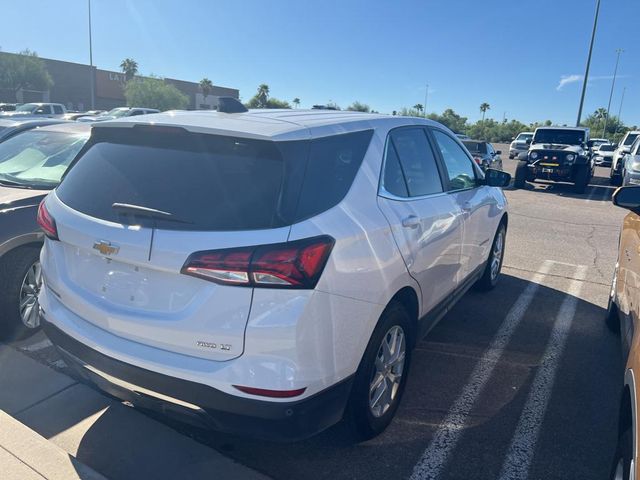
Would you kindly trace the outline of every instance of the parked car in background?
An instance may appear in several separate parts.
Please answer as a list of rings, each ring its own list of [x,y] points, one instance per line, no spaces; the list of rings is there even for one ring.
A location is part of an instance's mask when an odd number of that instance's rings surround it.
[[[614,153],[610,173],[610,183],[613,185],[619,185],[622,183],[623,175],[622,171],[623,167],[623,159],[626,154],[630,153],[631,146],[640,135],[640,131],[630,131],[625,134]]]
[[[502,170],[502,161],[500,155],[502,152],[499,150],[496,151],[491,143],[477,140],[463,140],[463,143],[472,156],[475,162],[484,170],[491,168]]]
[[[640,186],[628,186],[617,189],[613,196],[613,203],[630,211],[623,220],[619,239],[618,254],[607,310],[606,323],[610,330],[620,336],[624,369],[624,381],[619,410],[617,446],[611,476],[611,480],[640,478],[640,463],[638,458],[637,441],[640,430],[640,418],[638,411],[640,396],[640,345],[638,341],[638,335],[640,331],[640,293],[638,281],[640,277],[640,196]]]
[[[159,113],[159,109],[143,108],[118,107],[106,112],[93,116],[82,116],[78,118],[78,121],[85,122],[98,122],[133,116],[143,115],[155,113]]]
[[[515,174],[514,184],[515,188],[523,188],[527,181],[532,182],[538,179],[569,182],[574,183],[574,188],[577,193],[583,193],[594,171],[594,164],[587,146],[589,138],[589,129],[581,127],[541,127],[536,129],[527,154],[526,159],[518,161]]]
[[[33,116],[55,118],[63,118],[67,112],[64,105],[57,103],[27,103],[19,106],[13,111],[1,113],[0,118],[7,116],[11,118],[22,116]]]
[[[519,154],[527,151],[534,134],[534,132],[520,132],[513,140],[510,145],[509,150],[509,159],[512,159],[518,156]]]
[[[0,338],[7,339],[23,338],[36,331],[39,325],[39,306],[37,297],[42,281],[39,257],[43,237],[36,220],[38,206],[47,193],[57,186],[70,163],[89,137],[91,124],[64,123],[26,131],[0,143],[0,293]]]
[[[10,103],[0,103],[0,112],[6,112],[15,111],[17,107],[20,104]]]
[[[64,117],[64,119],[69,120],[77,120],[82,117],[93,116],[94,116],[98,115],[104,112],[103,110],[90,110],[92,111],[80,112],[68,112]]]
[[[40,210],[40,224],[47,237],[41,258],[46,281],[40,293],[43,328],[69,364],[94,384],[135,405],[213,419],[209,425],[226,432],[289,440],[311,436],[346,417],[361,439],[378,435],[391,422],[401,399],[409,371],[412,348],[474,283],[488,290],[496,285],[501,267],[508,221],[506,200],[500,188],[511,180],[507,173],[489,169],[485,176],[452,131],[437,123],[422,119],[339,111],[252,111],[244,113],[182,112],[116,120],[93,125],[91,138],[59,187],[46,198]]]
[[[10,119],[0,117],[0,142],[1,142],[21,132],[35,128],[56,124],[65,123],[65,121],[60,119],[42,118],[32,118],[34,117],[22,118],[19,117]]]
[[[596,151],[599,146],[607,144],[611,144],[610,140],[609,140],[605,138],[592,138],[587,142],[587,146],[590,150],[592,154]]]
[[[461,140],[468,140],[471,138],[468,135],[459,133],[454,134]]]
[[[593,155],[593,159],[596,165],[606,167],[611,167],[612,163],[613,156],[617,147],[613,144],[607,143],[594,147],[592,155]]]
[[[640,185],[640,137],[638,137],[632,145],[629,154],[626,154],[622,161],[623,165],[622,176],[622,185]]]

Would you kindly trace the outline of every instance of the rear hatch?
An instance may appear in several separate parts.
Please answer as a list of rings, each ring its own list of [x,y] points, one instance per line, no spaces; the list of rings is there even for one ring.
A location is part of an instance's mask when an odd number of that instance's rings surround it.
[[[304,173],[306,145],[302,142],[277,142],[189,133],[179,128],[138,126],[125,128],[96,128],[80,160],[71,169],[59,188],[46,203],[57,225],[59,241],[49,242],[48,249],[57,270],[49,282],[66,308],[87,321],[120,337],[170,351],[208,359],[225,360],[241,356],[244,346],[244,333],[251,306],[252,288],[218,284],[181,273],[187,259],[195,252],[283,242],[287,240]]]

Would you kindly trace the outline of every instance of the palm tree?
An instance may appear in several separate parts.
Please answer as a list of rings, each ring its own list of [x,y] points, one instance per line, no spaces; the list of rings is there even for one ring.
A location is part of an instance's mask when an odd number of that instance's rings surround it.
[[[422,104],[415,104],[413,108],[417,111],[419,115],[424,109],[424,108]]]
[[[138,65],[136,61],[130,58],[126,58],[121,62],[120,67],[125,75],[126,82],[130,80],[138,73]]]
[[[256,95],[259,103],[259,108],[266,108],[267,104],[268,104],[269,92],[269,86],[266,84],[260,84],[258,88],[257,93]]]
[[[292,102],[295,106],[295,108],[298,108],[300,104],[300,99],[297,97],[293,99]]]
[[[490,109],[490,104],[483,102],[480,106],[480,110],[482,113],[482,122],[484,122],[485,118],[486,111]]]
[[[205,105],[206,103],[206,99],[209,94],[211,94],[213,87],[211,80],[206,77],[199,82],[199,83],[204,99]]]

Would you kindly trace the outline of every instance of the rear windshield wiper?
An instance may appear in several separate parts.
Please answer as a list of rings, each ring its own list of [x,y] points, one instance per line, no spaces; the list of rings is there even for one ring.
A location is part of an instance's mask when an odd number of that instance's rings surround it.
[[[192,224],[193,222],[175,217],[172,213],[152,208],[132,204],[120,203],[117,202],[112,204],[113,209],[126,214],[127,213],[137,216],[150,218],[158,220],[181,223],[188,224]]]

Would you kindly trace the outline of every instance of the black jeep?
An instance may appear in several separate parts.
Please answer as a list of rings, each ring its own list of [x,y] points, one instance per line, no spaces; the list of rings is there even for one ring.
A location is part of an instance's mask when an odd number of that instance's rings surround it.
[[[580,193],[584,192],[594,172],[594,168],[587,142],[589,141],[589,129],[576,127],[543,127],[537,128],[530,144],[528,152],[520,154],[515,174],[514,184],[515,188],[523,188],[526,181],[532,182],[536,179],[540,179],[575,183],[575,192]]]

